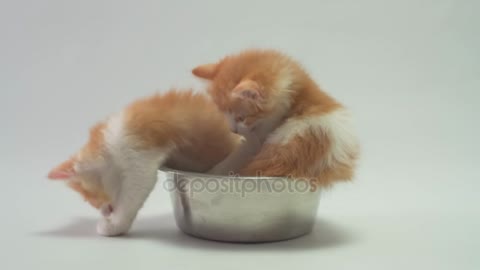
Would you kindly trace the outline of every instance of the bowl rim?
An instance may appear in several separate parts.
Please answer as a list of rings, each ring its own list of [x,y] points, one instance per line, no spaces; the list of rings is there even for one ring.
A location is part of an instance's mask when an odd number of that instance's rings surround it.
[[[176,169],[172,169],[167,167],[160,167],[158,170],[165,173],[173,173],[188,176],[190,176],[208,178],[234,179],[235,180],[295,180],[294,178],[288,177],[287,176],[283,177],[263,176],[249,176],[227,175],[218,175],[205,173],[195,172],[184,171]]]

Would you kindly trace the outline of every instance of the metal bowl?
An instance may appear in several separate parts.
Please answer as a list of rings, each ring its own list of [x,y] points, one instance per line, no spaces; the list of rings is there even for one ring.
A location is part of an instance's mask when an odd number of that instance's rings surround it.
[[[186,234],[205,239],[230,242],[265,242],[285,240],[298,237],[310,233],[314,224],[320,196],[320,188],[315,188],[305,181],[276,177],[248,177],[220,176],[174,170],[162,168],[161,171],[165,172],[167,177],[165,185],[170,191],[177,226]]]

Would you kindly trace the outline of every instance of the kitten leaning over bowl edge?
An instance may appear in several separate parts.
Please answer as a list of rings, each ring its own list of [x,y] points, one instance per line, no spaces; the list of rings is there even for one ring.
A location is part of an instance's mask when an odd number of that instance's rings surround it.
[[[102,235],[111,236],[123,234],[129,230],[139,210],[156,183],[158,168],[163,165],[182,170],[204,172],[225,158],[242,141],[241,137],[230,132],[225,118],[205,96],[188,91],[184,92],[171,91],[165,94],[160,94],[136,101],[124,110],[97,124],[91,129],[89,140],[76,154],[53,169],[47,176],[51,179],[66,181],[70,187],[77,191],[93,206],[100,209],[102,215],[97,225],[97,232]]]

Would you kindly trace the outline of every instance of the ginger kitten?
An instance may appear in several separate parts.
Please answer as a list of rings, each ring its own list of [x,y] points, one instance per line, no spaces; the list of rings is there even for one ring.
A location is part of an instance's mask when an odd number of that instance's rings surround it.
[[[279,52],[271,50],[248,50],[237,54],[228,56],[215,63],[198,66],[191,72],[196,76],[210,81],[208,91],[218,107],[229,119],[232,131],[240,133],[246,138],[249,149],[239,148],[239,151],[249,152],[253,158],[246,159],[244,155],[231,155],[224,161],[228,164],[222,169],[230,168],[236,170],[241,164],[245,165],[239,171],[241,175],[287,176],[312,180],[319,186],[329,186],[337,181],[348,180],[352,178],[359,150],[358,143],[351,126],[349,113],[341,104],[320,89],[317,85],[295,60]]]
[[[102,235],[111,236],[126,233],[129,229],[139,210],[156,183],[158,168],[163,165],[176,169],[200,172],[205,172],[222,160],[238,145],[240,137],[230,132],[227,122],[211,101],[203,95],[190,92],[181,92],[171,91],[162,95],[156,95],[134,102],[119,113],[96,125],[91,129],[89,141],[75,155],[52,170],[48,175],[49,179],[66,180],[69,186],[80,193],[93,206],[100,209],[102,216],[97,225],[97,232]]]

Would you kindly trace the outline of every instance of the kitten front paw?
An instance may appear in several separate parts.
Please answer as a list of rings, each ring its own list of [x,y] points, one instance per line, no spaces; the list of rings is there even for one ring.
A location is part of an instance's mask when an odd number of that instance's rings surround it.
[[[242,145],[248,145],[249,148],[256,151],[257,150],[261,147],[262,143],[260,139],[255,132],[251,131],[248,127],[243,126],[238,129],[239,130],[239,134],[243,136],[244,140],[242,143]]]
[[[238,134],[243,136],[245,139],[249,139],[247,138],[252,135],[252,132],[245,124],[241,123],[237,125],[237,132]]]
[[[98,221],[97,226],[97,232],[99,235],[108,236],[116,236],[124,234],[129,230],[130,226],[126,224],[122,223],[116,223],[111,221],[113,220],[106,218],[103,217]]]

